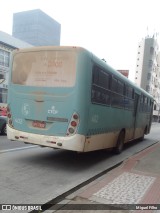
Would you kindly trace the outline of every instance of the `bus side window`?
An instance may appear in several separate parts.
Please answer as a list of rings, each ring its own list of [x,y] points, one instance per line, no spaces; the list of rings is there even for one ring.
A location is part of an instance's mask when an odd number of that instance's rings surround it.
[[[148,110],[147,111],[148,105],[148,99],[149,98],[145,97],[144,102],[144,109],[145,107],[144,111],[147,112]]]
[[[112,80],[111,89],[113,92],[117,92],[118,86],[118,80],[112,76]]]
[[[140,101],[140,112],[143,112],[144,110],[144,95],[141,94]]]
[[[129,87],[128,88],[128,97],[132,99],[133,99],[133,88]]]
[[[134,89],[126,84],[125,85],[124,89],[125,101],[125,109],[132,110],[134,110],[134,98],[135,94],[134,93]]]
[[[118,93],[122,95],[124,95],[124,83],[119,80],[118,81]]]
[[[132,99],[135,99],[135,95],[134,88],[132,94]]]
[[[147,112],[149,113],[151,110],[150,111],[151,107],[151,101],[152,100],[148,99],[148,105]]]
[[[100,70],[99,75],[99,85],[104,88],[107,89],[109,89],[109,74],[104,72],[103,70]]]
[[[95,66],[93,69],[92,79],[92,83],[98,85],[99,80],[99,76],[98,67]]]
[[[96,65],[93,69],[93,71],[92,76],[93,74],[92,81],[92,85],[91,98],[91,102],[97,104],[106,105],[110,105],[110,93],[109,89],[110,85],[110,75],[99,67],[97,66]]]
[[[124,94],[127,98],[128,96],[128,87],[125,83],[125,87]]]

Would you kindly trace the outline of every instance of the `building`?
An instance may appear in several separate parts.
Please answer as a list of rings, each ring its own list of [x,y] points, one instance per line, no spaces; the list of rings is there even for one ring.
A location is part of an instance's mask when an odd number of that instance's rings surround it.
[[[31,44],[35,46],[46,46],[50,45],[59,46],[60,44],[61,25],[56,21],[52,18],[43,12],[39,9],[35,9],[37,10],[32,10],[28,11],[20,12],[13,14],[13,24],[12,35],[17,38]]]
[[[156,103],[154,107],[155,114],[155,118],[156,116],[159,123],[160,121],[160,52],[159,52],[157,57],[157,61],[156,74],[156,80],[155,85],[156,89],[155,93],[156,91],[156,96],[155,100],[156,98]]]
[[[154,112],[153,111],[154,118],[155,120],[159,120],[159,116],[160,96],[160,55],[158,60],[159,51],[159,47],[154,34],[152,37],[147,36],[147,37],[140,42],[138,46],[137,61],[136,66],[135,81],[136,85],[140,86],[142,88],[152,95],[155,99]]]
[[[129,74],[129,70],[116,70],[119,72],[123,75],[128,78]]]
[[[13,50],[19,48],[24,48],[33,46],[29,44],[13,37],[10,35],[4,32],[0,31],[0,103],[6,103],[7,101],[7,93],[8,81],[8,77],[10,65],[10,57]]]

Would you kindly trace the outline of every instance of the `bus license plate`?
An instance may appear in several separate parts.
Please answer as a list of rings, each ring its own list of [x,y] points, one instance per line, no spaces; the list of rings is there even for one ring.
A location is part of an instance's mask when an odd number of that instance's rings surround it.
[[[39,121],[33,121],[32,126],[38,128],[45,128],[46,124],[46,123],[42,121],[43,122]]]

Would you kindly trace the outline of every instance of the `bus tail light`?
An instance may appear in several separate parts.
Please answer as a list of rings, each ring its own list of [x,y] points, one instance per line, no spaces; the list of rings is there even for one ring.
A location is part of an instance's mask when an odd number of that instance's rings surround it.
[[[76,121],[72,121],[71,124],[72,127],[76,127],[77,126],[77,122]]]
[[[80,118],[79,120],[79,115],[77,113],[73,113],[73,114],[70,121],[67,131],[67,135],[72,135],[76,133],[78,128],[79,122]]]
[[[7,115],[9,119],[11,118],[11,114],[9,112]]]
[[[13,127],[12,116],[9,106],[7,106],[7,110],[8,124],[9,126]]]

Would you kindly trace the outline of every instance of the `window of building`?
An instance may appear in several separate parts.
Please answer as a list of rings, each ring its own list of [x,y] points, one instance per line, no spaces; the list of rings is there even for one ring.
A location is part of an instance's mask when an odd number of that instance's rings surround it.
[[[154,48],[152,47],[150,47],[150,53],[152,56],[154,52]]]
[[[146,91],[149,92],[150,92],[150,86],[148,84],[146,87]]]
[[[153,62],[154,61],[150,60],[148,62],[148,67],[151,68],[152,68],[153,64]]]
[[[0,103],[7,103],[7,89],[1,88],[0,89]]]
[[[9,67],[9,61],[10,53],[4,50],[0,50],[0,65],[1,65],[5,67]]]
[[[147,76],[147,80],[151,80],[151,73],[148,73]]]

